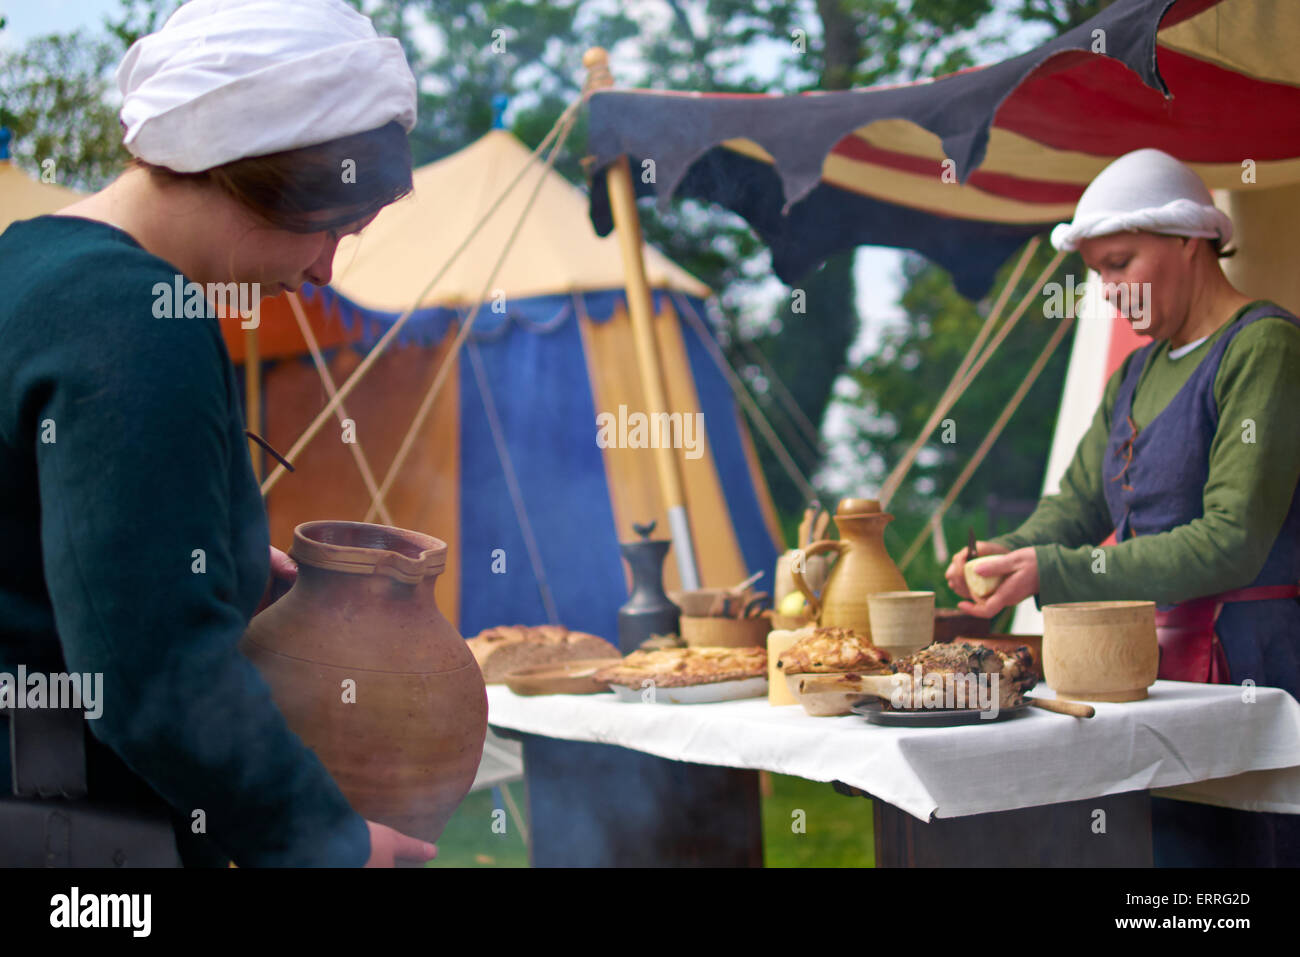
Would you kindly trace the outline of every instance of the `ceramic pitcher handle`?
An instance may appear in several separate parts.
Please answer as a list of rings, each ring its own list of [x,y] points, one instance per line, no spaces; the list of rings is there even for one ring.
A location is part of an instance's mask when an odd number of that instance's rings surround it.
[[[797,554],[791,564],[791,576],[796,586],[806,599],[809,614],[814,621],[819,620],[821,613],[821,603],[806,581],[802,566]],[[804,560],[822,552],[833,551],[841,554],[845,544],[842,540],[820,540],[803,549],[796,549],[796,553],[802,551]]]

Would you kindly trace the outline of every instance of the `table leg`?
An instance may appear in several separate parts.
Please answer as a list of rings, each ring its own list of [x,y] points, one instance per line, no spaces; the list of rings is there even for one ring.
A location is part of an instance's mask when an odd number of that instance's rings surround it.
[[[513,733],[523,744],[526,796],[529,812],[530,862],[534,867],[581,866],[700,866],[761,867],[763,862],[761,816],[758,775],[755,771],[677,762],[612,745],[570,741]]]

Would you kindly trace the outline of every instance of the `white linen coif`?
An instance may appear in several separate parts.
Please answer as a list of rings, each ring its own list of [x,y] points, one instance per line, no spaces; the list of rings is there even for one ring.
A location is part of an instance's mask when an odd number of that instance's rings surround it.
[[[369,20],[339,0],[192,0],[179,8],[158,31],[134,42],[119,67],[115,79],[124,98],[120,112],[126,149],[142,160],[180,172],[197,172],[239,159],[312,145],[377,128],[395,120],[409,133],[416,120],[416,85],[398,40],[379,37]]]
[[[1197,174],[1186,165],[1163,151],[1148,148],[1130,152],[1112,162],[1087,187],[1077,205],[1073,222],[1056,225],[1051,234],[1052,245],[1059,251],[1075,251],[1080,240],[1119,232],[1138,230],[1170,235],[1220,239],[1226,242],[1232,237],[1232,223],[1228,216],[1214,205],[1210,192]]]

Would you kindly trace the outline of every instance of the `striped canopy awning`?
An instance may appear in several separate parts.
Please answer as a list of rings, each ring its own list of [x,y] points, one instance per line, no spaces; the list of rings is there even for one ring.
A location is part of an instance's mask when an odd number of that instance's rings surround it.
[[[864,244],[914,249],[949,270],[959,292],[974,300],[988,292],[997,268],[1029,237],[1069,218],[1084,188],[1113,158],[1143,146],[1161,148],[1192,166],[1212,189],[1270,188],[1300,182],[1300,59],[1300,0],[1119,0],[1099,15],[1025,55],[928,81],[867,89],[782,96],[709,94],[613,89],[590,96],[591,220],[602,236],[612,228],[603,170],[621,154],[631,157],[639,192],[656,195],[662,208],[675,194],[722,204],[745,218],[771,249],[775,273],[791,286],[832,254]]]

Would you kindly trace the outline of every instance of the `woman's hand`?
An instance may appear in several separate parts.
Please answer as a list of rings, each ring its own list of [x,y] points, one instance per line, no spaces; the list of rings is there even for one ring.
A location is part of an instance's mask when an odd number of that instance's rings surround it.
[[[964,601],[957,604],[960,611],[984,618],[991,618],[1004,609],[1015,605],[1037,593],[1039,589],[1039,576],[1035,548],[1027,547],[999,554],[979,566],[980,574],[987,577],[1003,579],[994,592],[981,601]],[[963,579],[961,593],[970,598]]]
[[[394,867],[397,860],[413,861],[419,863],[426,863],[436,857],[437,851],[436,846],[401,833],[390,827],[371,821],[366,821],[370,832],[371,855],[364,867]]]
[[[272,546],[270,550],[270,562],[271,572],[266,591],[255,613],[259,613],[285,594],[296,580],[298,573],[298,566],[291,557],[284,552]]]
[[[960,596],[968,600],[972,598],[965,580],[966,548],[962,548],[954,556],[945,572],[945,577],[950,587]],[[976,557],[1005,554],[1009,551],[1005,546],[993,544],[979,540],[976,544]]]

